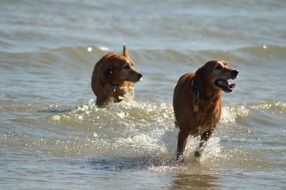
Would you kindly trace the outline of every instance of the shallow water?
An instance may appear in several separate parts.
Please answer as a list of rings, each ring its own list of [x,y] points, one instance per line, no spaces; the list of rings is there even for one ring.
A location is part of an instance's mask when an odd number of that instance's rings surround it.
[[[286,100],[285,74],[286,44],[285,38],[286,24],[286,3],[282,1],[202,1],[138,1],[92,1],[14,1],[2,0],[0,8],[0,151],[0,189],[181,189],[286,189],[286,154],[285,132]],[[223,115],[214,135],[210,140],[202,157],[198,159],[193,157],[194,148],[199,144],[199,139],[189,138],[185,156],[186,162],[181,165],[174,164],[177,130],[174,126],[174,119],[172,107],[172,93],[177,80],[185,72],[195,70],[207,61],[214,59],[223,59],[229,61],[232,67],[240,71],[235,92],[223,95]],[[136,85],[136,95],[133,102],[115,104],[101,110],[94,105],[95,97],[90,88],[91,73],[95,63],[108,51],[121,51],[123,42],[129,46],[130,54],[138,68],[144,75],[143,80]]]

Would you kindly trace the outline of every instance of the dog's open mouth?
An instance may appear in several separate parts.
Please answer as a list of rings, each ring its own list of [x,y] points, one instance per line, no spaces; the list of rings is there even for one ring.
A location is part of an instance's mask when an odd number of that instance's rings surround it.
[[[224,90],[222,91],[229,93],[227,92],[232,92],[235,87],[235,83],[229,84],[229,82],[227,80],[223,79],[217,79],[214,84],[215,84],[215,86],[222,90]]]

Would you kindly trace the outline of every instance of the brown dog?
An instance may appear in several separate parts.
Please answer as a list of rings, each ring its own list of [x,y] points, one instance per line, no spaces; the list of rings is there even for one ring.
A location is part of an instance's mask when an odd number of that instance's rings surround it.
[[[123,55],[113,52],[107,54],[100,59],[96,64],[94,68],[91,80],[91,87],[94,93],[97,97],[96,104],[100,107],[106,106],[110,102],[120,102],[122,99],[127,101],[133,98],[134,83],[140,80],[142,74],[135,68],[134,63],[128,54],[127,48],[124,44],[123,49]]]
[[[221,99],[221,90],[225,92],[232,92],[236,84],[229,84],[227,80],[236,78],[239,72],[230,68],[228,63],[224,61],[218,61],[214,60],[208,62],[194,73],[190,72],[183,75],[179,80],[174,90],[173,105],[176,121],[175,123],[180,129],[178,136],[177,153],[177,160],[184,161],[182,156],[186,145],[187,138],[189,135],[202,137],[198,148],[195,152],[195,156],[200,157],[208,139],[210,138],[216,125],[220,119],[222,106]]]

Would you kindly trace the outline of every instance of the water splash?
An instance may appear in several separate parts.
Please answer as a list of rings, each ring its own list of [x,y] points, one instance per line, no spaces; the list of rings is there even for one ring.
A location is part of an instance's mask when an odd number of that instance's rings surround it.
[[[249,127],[243,125],[247,122],[240,122],[248,119],[251,110],[260,110],[264,111],[271,110],[284,112],[285,108],[285,104],[279,102],[245,105],[234,105],[224,106],[221,122],[219,123],[214,135],[209,141],[202,157],[198,159],[194,157],[194,152],[199,143],[199,138],[189,137],[184,156],[186,162],[178,167],[174,161],[176,150],[178,129],[174,125],[174,119],[172,106],[166,103],[148,102],[124,102],[112,105],[106,108],[98,108],[95,104],[92,98],[87,103],[74,109],[67,109],[64,105],[48,106],[50,111],[42,111],[37,113],[47,116],[34,122],[33,133],[22,134],[15,132],[7,132],[2,140],[1,144],[5,146],[28,147],[57,156],[78,156],[91,158],[106,155],[117,158],[121,157],[136,158],[147,164],[139,165],[154,171],[173,172],[184,172],[189,171],[194,173],[204,167],[209,168],[210,163],[215,165],[216,162],[234,163],[242,165],[247,162],[241,162],[242,159],[236,159],[238,155],[246,160],[252,158],[250,153],[245,152],[241,143],[246,142],[249,135],[253,135],[253,130],[249,131]],[[30,109],[38,109],[46,106],[41,105]],[[64,112],[56,110],[62,110],[64,106],[66,111]],[[261,163],[261,158],[255,161]],[[240,136],[233,136],[233,134],[240,134]],[[121,165],[125,163],[123,158]]]

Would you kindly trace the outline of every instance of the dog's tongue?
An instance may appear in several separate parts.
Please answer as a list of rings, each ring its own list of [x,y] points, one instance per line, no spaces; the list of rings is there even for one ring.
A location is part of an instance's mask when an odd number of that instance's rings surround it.
[[[231,84],[229,84],[227,80],[219,80],[218,82],[220,85],[225,87],[231,90],[233,90],[235,87],[235,83]]]
[[[235,83],[230,84],[228,85],[229,89],[234,89],[235,87]]]

